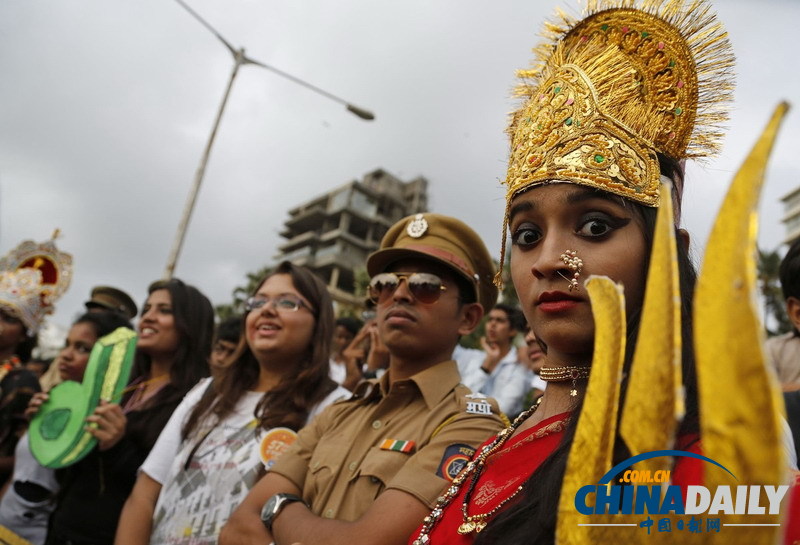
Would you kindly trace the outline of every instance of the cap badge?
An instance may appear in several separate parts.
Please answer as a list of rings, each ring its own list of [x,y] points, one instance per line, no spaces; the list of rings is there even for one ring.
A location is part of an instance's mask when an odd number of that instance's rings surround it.
[[[406,231],[409,236],[413,238],[419,238],[425,234],[428,229],[428,222],[424,219],[423,214],[419,213],[415,217],[407,226]]]

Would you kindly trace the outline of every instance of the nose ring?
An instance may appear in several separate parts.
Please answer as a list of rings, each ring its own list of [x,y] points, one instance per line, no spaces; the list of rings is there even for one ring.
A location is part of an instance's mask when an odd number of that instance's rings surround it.
[[[559,275],[569,282],[569,291],[578,291],[580,290],[578,282],[583,265],[583,261],[576,256],[577,252],[573,250],[565,250],[565,252],[560,255],[560,260],[566,265],[569,270],[573,272],[572,278],[568,278],[559,271]]]

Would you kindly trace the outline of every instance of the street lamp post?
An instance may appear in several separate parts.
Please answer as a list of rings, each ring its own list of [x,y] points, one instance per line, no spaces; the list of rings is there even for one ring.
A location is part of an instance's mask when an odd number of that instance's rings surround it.
[[[233,69],[226,89],[205,148],[195,175],[194,181],[189,193],[168,260],[164,274],[164,279],[172,278],[183,243],[188,225],[204,175],[211,149],[236,76],[244,58],[244,50],[242,49],[237,52]]]
[[[172,278],[183,244],[188,226],[205,172],[211,149],[236,76],[240,67],[245,64],[257,65],[292,81],[345,106],[347,110],[362,119],[369,121],[374,119],[374,114],[370,111],[354,105],[324,90],[276,68],[247,57],[243,48],[236,50],[207,22],[181,0],[175,0],[218,38],[234,57],[234,64],[228,84],[214,122],[210,135],[202,156],[180,220],[176,234],[163,276],[165,280]]]

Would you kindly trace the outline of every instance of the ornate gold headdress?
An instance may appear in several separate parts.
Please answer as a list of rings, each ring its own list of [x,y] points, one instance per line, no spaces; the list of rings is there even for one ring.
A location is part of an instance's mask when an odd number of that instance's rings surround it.
[[[29,240],[24,241],[0,259],[0,307],[21,319],[25,324],[30,334],[37,332],[45,316],[53,312],[53,304],[64,293],[71,283],[72,273],[72,256],[57,249],[55,241],[59,234],[57,229],[50,240],[40,243]]]
[[[0,309],[23,322],[30,335],[36,333],[44,316],[51,307],[48,298],[42,294],[42,275],[40,270],[26,268],[13,271],[0,271]]]
[[[511,153],[506,180],[507,189],[501,261],[504,257],[509,205],[516,194],[537,185],[556,181],[588,185],[655,208],[659,203],[660,171],[657,152],[676,160],[709,157],[718,151],[733,87],[732,70],[734,58],[725,32],[704,0],[645,0],[636,8],[632,0],[590,0],[585,18],[576,20],[560,11],[558,23],[547,23],[544,35],[547,41],[535,49],[535,67],[517,72],[523,81],[514,92],[525,101],[513,115],[508,129],[511,139]]]

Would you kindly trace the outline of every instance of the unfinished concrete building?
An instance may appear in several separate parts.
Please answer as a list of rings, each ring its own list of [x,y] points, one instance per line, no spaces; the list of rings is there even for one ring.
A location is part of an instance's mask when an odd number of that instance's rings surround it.
[[[404,182],[380,168],[367,174],[360,180],[354,180],[291,209],[281,234],[287,241],[280,246],[276,260],[286,260],[311,268],[326,281],[330,292],[337,303],[358,306],[364,301],[355,294],[355,282],[357,271],[364,270],[367,256],[378,248],[381,239],[390,226],[400,219],[408,215],[427,211],[427,181],[423,176]]]

